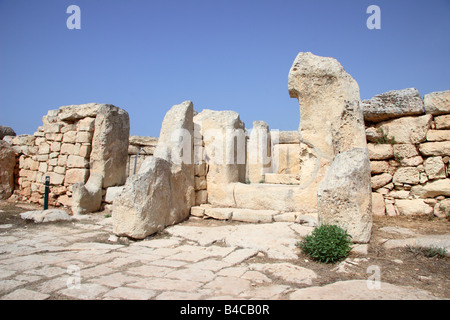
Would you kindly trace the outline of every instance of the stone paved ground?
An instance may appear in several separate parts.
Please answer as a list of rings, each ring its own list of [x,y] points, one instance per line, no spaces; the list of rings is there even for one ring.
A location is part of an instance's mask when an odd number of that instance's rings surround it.
[[[334,299],[377,299],[381,298],[396,299],[434,299],[435,296],[425,291],[382,283],[381,290],[370,289],[365,279],[341,281],[325,286],[314,285],[318,275],[312,270],[290,263],[296,251],[295,242],[303,235],[309,232],[311,228],[292,223],[252,224],[233,224],[190,221],[168,228],[157,236],[141,241],[123,241],[112,238],[112,219],[102,212],[78,221],[42,224],[24,223],[17,225],[13,223],[0,225],[0,299],[228,299]]]

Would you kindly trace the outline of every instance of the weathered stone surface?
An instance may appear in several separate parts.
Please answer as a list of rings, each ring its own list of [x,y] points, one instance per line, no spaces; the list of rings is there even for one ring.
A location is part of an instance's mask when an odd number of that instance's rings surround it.
[[[450,156],[450,141],[442,141],[440,142],[429,142],[423,143],[419,145],[419,150],[422,155],[427,156]]]
[[[74,105],[63,106],[56,110],[50,110],[47,115],[47,119],[49,122],[53,122],[57,120],[60,121],[73,121],[84,118],[89,117],[96,117],[102,105],[95,103],[88,103],[90,104]],[[52,121],[51,117],[56,118]]]
[[[429,180],[437,179],[441,179],[446,178],[446,172],[444,163],[442,157],[438,156],[439,157],[430,157],[425,160],[423,164],[424,166],[425,171],[427,175]]]
[[[450,114],[450,90],[446,90],[448,91],[434,92],[424,95],[424,101],[425,113],[435,115]]]
[[[450,130],[429,130],[426,137],[427,137],[427,141],[432,142],[439,141],[443,141],[450,140]]]
[[[252,129],[247,144],[247,152],[248,160],[247,158],[248,180],[254,182],[258,182],[265,179],[264,178],[265,173],[270,172],[272,163],[271,140],[269,126],[264,121],[254,121]]]
[[[387,173],[383,173],[383,174],[371,176],[371,186],[373,190],[379,189],[380,188],[386,185],[390,182],[391,182],[393,177],[391,174]]]
[[[400,215],[427,215],[433,213],[433,207],[430,206],[423,201],[425,200],[419,199],[396,199],[395,204]]]
[[[450,115],[443,115],[441,116],[437,116],[434,118],[435,124],[436,129],[440,130],[443,129],[450,129]]]
[[[415,144],[423,142],[426,140],[426,135],[431,126],[432,119],[432,115],[422,115],[424,116],[412,117],[403,117],[398,119],[390,120],[378,124],[376,127],[381,129],[388,139],[395,139],[395,143]]]
[[[233,111],[216,111],[205,109],[194,117],[195,128],[194,133],[195,137],[202,138],[205,145],[201,159],[196,159],[196,163],[206,162],[209,167],[207,175],[208,197],[208,202],[213,203],[222,198],[224,185],[236,182],[244,182],[246,174],[246,140],[245,125],[240,119],[239,114]],[[198,151],[198,145],[195,150]]]
[[[311,287],[300,289],[290,294],[290,299],[293,300],[374,300],[434,300],[438,299],[429,292],[422,290],[399,286],[380,281],[378,284],[373,281],[367,280],[348,280],[344,281],[340,281],[320,287]],[[379,284],[379,288],[375,287]]]
[[[65,174],[65,184],[69,184],[68,185],[77,183],[82,182],[82,183],[86,183],[89,176],[89,169],[83,168],[76,168],[74,169],[68,169]]]
[[[92,150],[90,156],[90,169],[91,173],[98,173],[103,176],[103,188],[124,184],[127,176],[126,167],[128,159],[129,131],[130,130],[128,113],[124,110],[112,105],[105,104],[97,106],[97,116],[95,120],[95,128],[92,140]]]
[[[450,199],[448,198],[445,199],[437,203],[434,207],[434,215],[441,218],[445,218],[449,216],[450,216]]]
[[[371,170],[371,174],[377,174],[384,173],[388,173],[390,170],[389,162],[387,161],[380,161],[372,160],[374,161],[370,161]]]
[[[336,59],[316,56],[309,52],[301,52],[297,56],[289,72],[288,87],[290,97],[299,99],[301,119],[299,129],[302,141],[311,143],[324,154],[332,158],[337,153],[359,147],[366,148],[366,141],[364,125],[360,103],[359,87],[355,80],[348,74]]]
[[[16,134],[14,130],[10,127],[5,126],[1,125],[0,126],[0,140],[1,140],[6,136],[16,136]]]
[[[450,179],[440,179],[442,180],[429,181],[423,185],[413,186],[411,189],[411,194],[418,197],[423,198],[433,198],[437,196],[445,196],[450,197]]]
[[[378,144],[368,143],[367,146],[370,160],[383,160],[392,158],[394,156],[394,152],[393,147],[391,144]]]
[[[9,198],[14,190],[14,170],[16,163],[16,154],[11,145],[4,141],[0,140],[0,199],[5,199]]]
[[[322,182],[318,191],[318,200],[319,224],[331,224],[340,226],[350,234],[354,243],[367,243],[370,239],[372,227],[372,200],[371,183],[370,166],[367,149],[359,148],[355,149],[338,154],[327,172],[327,174]]]
[[[277,168],[276,172],[280,174],[300,174],[300,144],[277,144],[273,146],[273,153],[272,160],[274,164],[274,168]],[[250,180],[253,182],[258,182],[258,180]]]
[[[415,185],[419,183],[420,179],[420,176],[419,171],[416,167],[400,167],[402,168],[398,168],[393,177],[393,182],[394,184],[403,183]]]
[[[313,280],[318,277],[316,273],[312,270],[289,263],[285,262],[283,263],[270,263],[266,264],[262,263],[254,263],[249,265],[249,269],[260,271],[273,276],[280,278],[285,281],[298,284],[302,284],[311,285]]]
[[[43,210],[31,211],[24,212],[20,214],[21,218],[27,220],[32,220],[36,223],[40,223],[60,221],[68,221],[72,220],[71,216],[67,214],[68,213],[63,210],[55,209],[51,209],[47,210]]]
[[[187,101],[181,104],[173,106],[166,115],[163,122],[160,136],[154,157],[150,157],[145,160],[137,174],[129,177],[120,196],[115,199],[113,206],[113,230],[116,235],[140,239],[161,230],[165,227],[182,221],[188,217],[191,208],[195,203],[193,150],[193,102]]]
[[[375,192],[373,192],[372,195],[372,214],[375,215],[380,216],[384,216],[386,213],[386,208],[384,198],[382,194]]]
[[[74,215],[85,214],[95,212],[100,210],[102,199],[102,184],[103,176],[98,173],[93,173],[91,172],[88,180],[86,184],[79,182],[73,185],[72,188],[73,195],[72,196],[72,211]]]
[[[113,203],[116,198],[120,195],[123,190],[124,187],[122,186],[119,186],[115,187],[110,187],[106,189],[106,192],[104,202],[109,203]]]
[[[395,90],[380,94],[375,96],[371,99],[362,101],[364,116],[364,121],[374,122],[378,122],[400,117],[404,116],[419,115],[423,114],[424,103],[417,89],[413,88],[407,88],[409,89]]]

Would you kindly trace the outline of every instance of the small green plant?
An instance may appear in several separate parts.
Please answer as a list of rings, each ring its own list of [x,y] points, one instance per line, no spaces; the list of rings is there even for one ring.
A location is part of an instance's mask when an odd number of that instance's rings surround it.
[[[104,217],[106,218],[110,218],[112,216],[109,212],[107,215],[106,213]]]
[[[265,181],[266,180],[262,179],[258,182],[261,183],[265,183]]]
[[[374,139],[375,144],[396,144],[395,137],[390,137],[390,139],[381,127],[380,126],[377,130],[377,131],[380,135],[380,136]]]
[[[324,263],[334,263],[347,257],[351,249],[351,236],[343,229],[334,225],[322,225],[322,226],[315,228],[311,235],[306,236],[302,241],[297,243],[296,245],[301,248],[304,253],[312,257],[313,260]]]
[[[445,257],[447,253],[445,248],[434,246],[424,247],[426,246],[415,246],[407,245],[406,248],[407,251],[416,255],[416,256],[420,254],[428,258],[432,258],[435,257],[439,258],[443,258]]]

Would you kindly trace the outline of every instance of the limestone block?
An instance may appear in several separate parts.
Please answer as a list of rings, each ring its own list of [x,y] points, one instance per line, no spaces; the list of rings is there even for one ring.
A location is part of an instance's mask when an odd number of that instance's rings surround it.
[[[425,171],[427,175],[430,180],[446,178],[446,172],[444,163],[442,159],[443,158],[439,156],[437,157],[430,157],[425,160],[423,164],[424,166]]]
[[[62,185],[64,181],[65,177],[63,174],[59,174],[54,172],[50,172],[45,175],[50,177],[50,185]],[[42,183],[45,181],[41,181]]]
[[[128,159],[129,131],[129,117],[126,111],[112,105],[102,104],[97,107],[97,116],[95,120],[95,128],[92,140],[92,150],[90,156],[90,162],[91,172],[101,174],[104,188],[117,185],[124,185],[127,175],[126,168]]]
[[[202,190],[206,190],[207,188],[207,181],[205,176],[201,176],[201,177],[196,176],[194,182],[195,180],[195,190],[197,191]]]
[[[383,195],[379,193],[375,192],[373,192],[372,195],[372,213],[373,215],[382,216],[386,215],[386,207]]]
[[[76,135],[76,142],[79,143],[91,143],[92,141],[92,137],[93,133],[88,131],[78,131]]]
[[[78,155],[85,158],[89,158],[91,151],[91,145],[85,144],[84,144],[80,146],[79,154]]]
[[[222,185],[239,181],[244,182],[246,173],[246,140],[245,125],[240,119],[239,114],[233,111],[217,111],[205,109],[194,117],[194,123],[195,127],[194,134],[202,136],[205,144],[203,158],[209,166],[207,178],[208,187],[215,185]]]
[[[194,216],[198,217],[202,217],[204,216],[205,208],[199,206],[195,206],[191,208],[191,215]]]
[[[450,156],[450,141],[442,141],[440,142],[429,142],[423,143],[419,145],[419,150],[422,155],[427,156]]]
[[[14,169],[16,165],[16,154],[11,145],[3,140],[0,140],[0,200],[9,198],[14,190]]]
[[[103,178],[101,174],[91,172],[88,180],[86,184],[82,182],[75,183],[72,188],[72,211],[74,215],[85,214],[95,212],[100,210],[102,199],[102,180]]]
[[[234,221],[239,221],[253,223],[269,223],[273,222],[273,217],[279,213],[279,211],[271,210],[264,210],[244,209],[240,209],[234,208],[231,219]]]
[[[391,182],[393,177],[391,174],[387,173],[383,173],[379,175],[375,175],[371,177],[371,186],[373,190],[375,190],[385,186],[386,185],[390,182]]]
[[[63,138],[63,135],[60,133],[45,133],[45,139],[49,141],[54,141],[61,142]]]
[[[65,155],[74,154],[74,151],[75,145],[70,143],[62,143],[60,151],[60,154]]]
[[[269,126],[263,121],[254,121],[252,129],[247,144],[247,155],[248,179],[251,181],[256,182],[264,179],[264,174],[270,171],[272,162],[271,141]]]
[[[436,129],[450,129],[450,115],[443,115],[441,116],[437,116],[434,118],[435,124]]]
[[[273,163],[278,165],[274,168],[278,168],[277,173],[284,174],[300,174],[300,144],[278,144],[273,146]],[[250,180],[253,182],[258,182],[256,181]]]
[[[39,154],[49,154],[50,152],[50,145],[44,142],[39,145]]]
[[[186,182],[186,175],[182,170],[172,173],[170,163],[163,159],[154,157],[146,159],[139,172],[135,175],[129,177],[121,194],[115,200],[113,206],[113,232],[117,235],[140,239],[158,231],[162,230],[165,226],[180,222],[189,215],[190,209],[193,204],[192,199],[194,192],[193,188],[188,186]]]
[[[393,147],[391,144],[380,144],[368,143],[367,146],[370,160],[383,160],[392,158],[394,156],[394,152]]]
[[[450,140],[450,130],[429,130],[427,133],[427,141],[433,142],[438,141],[443,141]]]
[[[87,180],[89,176],[89,169],[86,169],[76,168],[74,169],[69,169],[66,171],[65,178],[65,183],[68,184],[73,184],[81,182],[85,183]]]
[[[70,131],[77,131],[77,127],[76,124],[69,124],[65,123],[63,127],[61,127],[61,134],[64,134]]]
[[[194,174],[197,176],[206,176],[207,174],[207,166],[206,162],[201,162],[203,163],[197,164],[195,165],[194,170]]]
[[[450,114],[450,90],[446,90],[448,91],[434,92],[424,95],[424,101],[425,113],[435,115]]]
[[[278,142],[278,144],[299,144],[300,142],[300,136],[299,131],[278,131],[278,141],[275,140],[277,139],[273,139],[275,143],[276,142]],[[273,132],[272,135],[273,137]]]
[[[207,190],[200,190],[195,192],[195,203],[196,207],[197,205],[206,204],[208,201],[208,195]]]
[[[73,143],[73,145],[76,141],[77,133],[76,131],[69,131],[65,133],[64,133],[62,141],[64,143]]]
[[[395,201],[395,205],[400,215],[425,215],[433,213],[433,207],[432,207],[425,203],[423,199],[396,199]]]
[[[43,128],[45,133],[60,133],[62,128],[64,124],[62,123],[46,123],[45,119],[44,121],[43,119],[44,124]]]
[[[416,167],[400,167],[402,168],[398,168],[393,177],[393,183],[396,184],[404,183],[414,185],[418,184],[420,180],[420,176],[419,171]]]
[[[233,212],[233,208],[216,208],[210,207],[212,208],[205,208],[204,213],[207,216],[215,219],[222,220],[227,220],[231,219]]]
[[[388,139],[395,139],[395,143],[414,144],[420,143],[426,141],[426,135],[431,126],[432,119],[432,115],[422,115],[424,116],[410,117],[405,117],[384,122],[380,123],[375,127],[381,128],[384,133]]]
[[[89,162],[83,157],[75,155],[69,155],[68,157],[66,166],[70,168],[88,168],[89,166]]]
[[[61,143],[56,141],[52,142],[52,143],[50,147],[50,151],[53,152],[58,152],[58,154],[59,154],[61,147]]]
[[[319,224],[331,224],[340,226],[350,234],[354,243],[366,243],[370,240],[372,227],[372,199],[370,167],[369,159],[367,149],[363,148],[355,148],[355,149],[338,154],[329,168],[325,177],[321,183],[317,195],[317,200]]]
[[[82,119],[77,122],[76,129],[78,131],[82,131],[93,132],[95,127],[95,118],[93,117],[87,117],[83,119]]]
[[[417,89],[413,88],[407,88],[409,89],[395,90],[380,94],[375,96],[369,100],[365,100],[362,102],[365,121],[374,122],[378,122],[400,117],[423,114],[424,103]]]
[[[302,141],[312,144],[322,153],[332,159],[335,154],[358,147],[366,148],[366,140],[362,110],[360,104],[359,86],[336,59],[316,56],[309,52],[299,52],[290,70],[288,80],[288,89],[291,98],[298,98],[300,106],[300,124],[299,129]]]
[[[58,109],[56,117],[60,121],[73,121],[88,117],[93,117],[95,118],[102,104],[90,103],[89,104],[77,105],[73,105],[63,106]]]
[[[388,161],[380,161],[372,160],[374,161],[370,161],[371,173],[371,174],[375,174],[388,173],[389,171],[390,166]]]
[[[437,196],[445,196],[450,197],[450,179],[442,179],[440,180],[429,181],[423,185],[413,186],[411,189],[411,194],[418,197],[423,198],[433,198]]]
[[[116,198],[122,193],[124,186],[119,186],[115,187],[108,187],[106,190],[104,201],[105,202],[109,204],[113,203]]]

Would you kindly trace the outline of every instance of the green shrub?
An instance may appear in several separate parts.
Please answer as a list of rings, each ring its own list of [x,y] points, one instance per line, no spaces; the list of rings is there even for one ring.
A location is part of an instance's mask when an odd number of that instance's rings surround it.
[[[322,226],[315,228],[311,235],[306,236],[302,241],[297,243],[297,246],[301,248],[304,253],[312,257],[312,259],[323,263],[334,263],[347,257],[351,249],[350,245],[351,245],[350,235],[346,231],[339,227],[334,225],[322,225]]]

